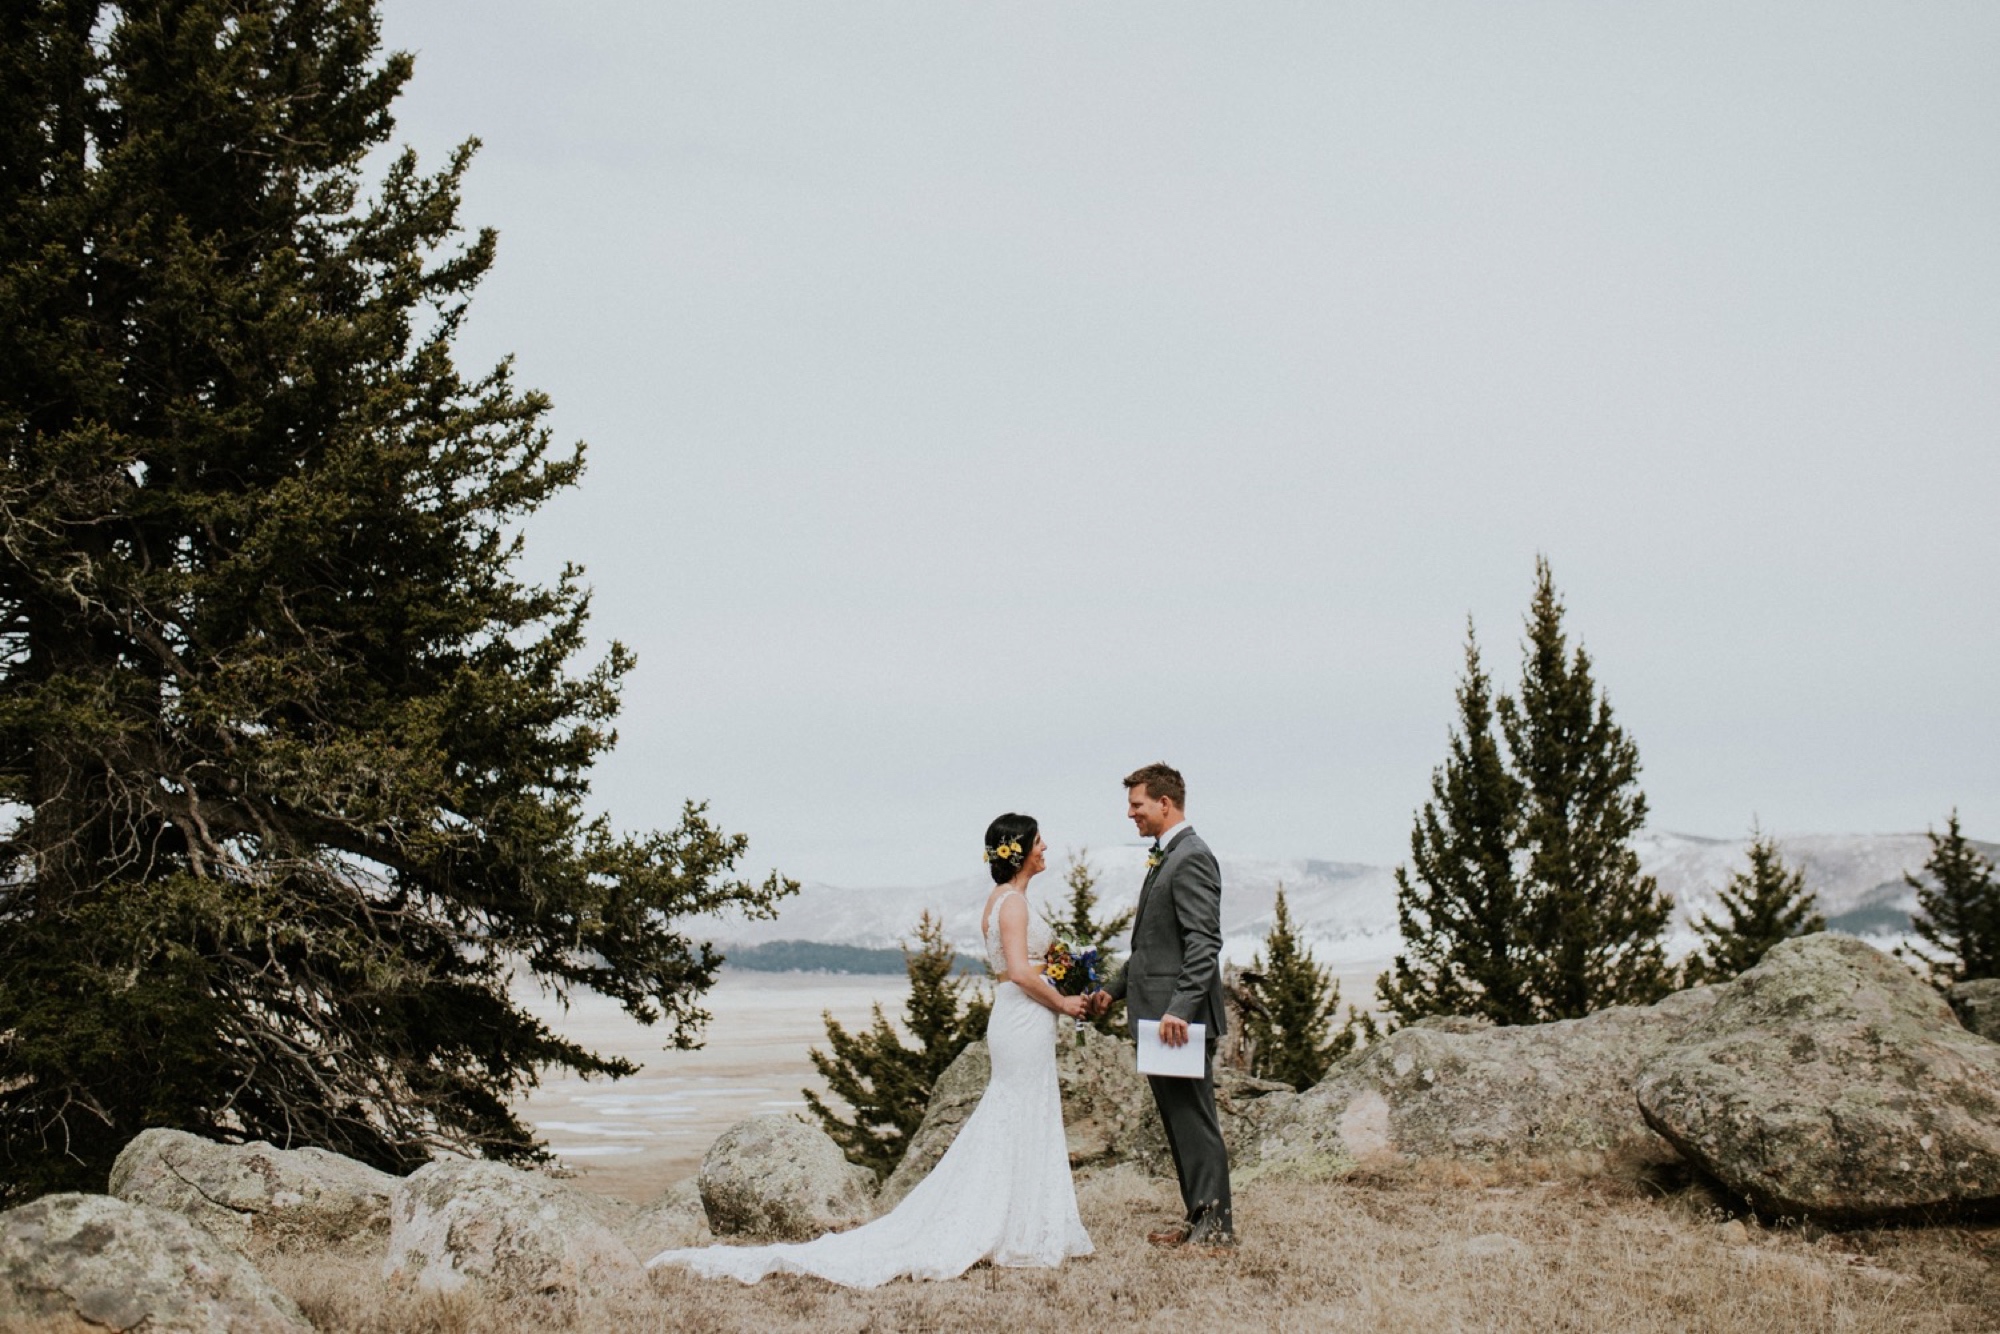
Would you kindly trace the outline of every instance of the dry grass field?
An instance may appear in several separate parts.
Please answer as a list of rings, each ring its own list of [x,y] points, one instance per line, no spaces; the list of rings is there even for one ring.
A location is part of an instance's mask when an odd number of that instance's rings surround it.
[[[1635,1178],[1542,1181],[1453,1167],[1386,1170],[1325,1182],[1259,1179],[1238,1191],[1241,1250],[1226,1258],[1193,1258],[1148,1247],[1142,1234],[1173,1211],[1172,1185],[1120,1169],[1081,1180],[1078,1193],[1098,1254],[1054,1272],[981,1268],[948,1283],[899,1283],[871,1292],[851,1292],[809,1279],[778,1277],[751,1288],[662,1270],[645,1296],[568,1308],[386,1293],[369,1268],[301,1259],[266,1266],[320,1329],[358,1334],[467,1334],[492,1330],[756,1331],[760,1334],[1163,1327],[1443,1333],[1450,1331],[1854,1331],[1985,1331],[2000,1328],[2000,1226],[1957,1226],[1832,1232],[1735,1220],[1701,1187],[1662,1188]]]

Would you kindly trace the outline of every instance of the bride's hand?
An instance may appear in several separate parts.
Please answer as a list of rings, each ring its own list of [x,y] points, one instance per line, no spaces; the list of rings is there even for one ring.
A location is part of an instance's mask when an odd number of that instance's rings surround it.
[[[1064,1015],[1073,1019],[1081,1019],[1086,1017],[1088,1005],[1084,997],[1080,996],[1062,996],[1059,1002],[1059,1012]]]

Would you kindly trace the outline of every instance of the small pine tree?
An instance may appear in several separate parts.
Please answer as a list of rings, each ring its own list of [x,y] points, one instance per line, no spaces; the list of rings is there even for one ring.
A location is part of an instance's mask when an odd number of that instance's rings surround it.
[[[905,1006],[904,1026],[917,1045],[908,1047],[877,1004],[870,1029],[850,1033],[828,1013],[824,1017],[831,1053],[811,1049],[809,1057],[834,1094],[853,1110],[852,1120],[841,1118],[811,1090],[803,1093],[808,1106],[850,1160],[885,1178],[900,1160],[921,1121],[935,1081],[972,1040],[984,1034],[991,1003],[975,989],[968,997],[969,981],[952,976],[956,954],[944,935],[942,921],[926,911],[917,926],[915,947],[904,946],[905,965],[912,989]]]
[[[1930,952],[1915,946],[1897,950],[1900,956],[1913,957],[1925,964],[1932,982],[1942,988],[1971,979],[2000,977],[2000,881],[1994,862],[1982,855],[1962,833],[1956,809],[1950,814],[1944,835],[1929,831],[1931,852],[1923,867],[1927,880],[1905,874],[1905,880],[1917,892],[1918,910],[1911,927],[1931,948]]]
[[[1521,784],[1508,770],[1495,734],[1491,685],[1483,670],[1474,631],[1468,623],[1464,674],[1457,692],[1459,715],[1445,764],[1432,774],[1432,797],[1419,814],[1411,836],[1412,864],[1396,869],[1398,919],[1405,950],[1377,983],[1377,995],[1395,1020],[1406,1023],[1435,1014],[1481,1014],[1500,1025],[1534,1021],[1520,908],[1521,891],[1513,864],[1513,842],[1520,823]]]
[[[1338,982],[1318,964],[1294,931],[1282,885],[1277,892],[1273,923],[1261,953],[1253,957],[1250,971],[1261,976],[1258,991],[1264,1010],[1247,1012],[1243,1019],[1251,1051],[1251,1071],[1260,1077],[1286,1082],[1303,1091],[1320,1081],[1334,1062],[1354,1051],[1358,1043],[1376,1034],[1372,1019],[1350,1007],[1347,1021],[1334,1033],[1331,1024],[1342,1002]]]
[[[1697,954],[1688,959],[1684,978],[1689,984],[1725,982],[1734,978],[1758,964],[1771,947],[1784,939],[1825,930],[1825,919],[1815,908],[1815,896],[1805,889],[1803,871],[1787,867],[1775,842],[1753,826],[1749,870],[1733,874],[1719,894],[1727,919],[1719,922],[1705,915],[1694,926],[1703,943]]]
[[[1652,1003],[1672,988],[1663,945],[1672,905],[1651,876],[1642,875],[1630,839],[1644,824],[1647,803],[1637,784],[1637,746],[1615,721],[1608,700],[1594,685],[1589,657],[1580,646],[1570,651],[1562,624],[1563,610],[1547,559],[1538,558],[1519,696],[1500,698],[1497,708],[1512,767],[1522,786],[1522,822],[1516,834],[1529,955],[1530,989],[1539,1021],[1578,1018],[1610,1005]]]
[[[1134,909],[1128,909],[1101,921],[1095,916],[1099,897],[1096,890],[1097,872],[1089,861],[1087,848],[1070,853],[1064,879],[1070,892],[1065,915],[1058,915],[1046,907],[1042,911],[1043,920],[1060,936],[1084,946],[1095,945],[1099,951],[1099,977],[1107,980],[1116,969],[1117,957],[1110,944],[1129,929],[1134,918]],[[1098,1030],[1112,1035],[1122,1032],[1124,1027],[1107,1012],[1093,1021]]]
[[[1493,695],[1469,630],[1457,728],[1413,831],[1411,865],[1397,870],[1398,914],[1406,950],[1378,983],[1378,996],[1399,1023],[1435,1014],[1476,1013],[1504,1025],[1578,1017],[1610,1004],[1649,1002],[1671,987],[1663,943],[1672,904],[1640,870],[1630,839],[1643,824],[1647,805],[1637,786],[1638,753],[1592,680],[1589,658],[1580,647],[1571,652],[1562,627],[1563,610],[1546,560],[1538,559],[1519,696]]]

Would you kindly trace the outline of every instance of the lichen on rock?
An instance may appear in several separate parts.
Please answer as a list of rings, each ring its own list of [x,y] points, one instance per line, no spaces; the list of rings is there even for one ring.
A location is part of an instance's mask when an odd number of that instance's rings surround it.
[[[390,1199],[398,1178],[354,1160],[316,1147],[285,1151],[266,1143],[226,1145],[178,1130],[155,1128],[141,1132],[118,1154],[109,1176],[109,1192],[116,1197],[177,1212],[222,1241],[254,1255],[269,1251],[379,1250],[387,1241]]]
[[[707,1150],[696,1181],[710,1227],[716,1235],[775,1240],[802,1240],[864,1221],[871,1213],[873,1177],[869,1170],[848,1162],[837,1144],[816,1126],[795,1115],[749,1117],[729,1129]]]
[[[1851,936],[1819,934],[1785,941],[1725,989],[1713,1012],[1682,1041],[1650,1062],[1636,1083],[1637,1102],[1648,1122],[1687,1157],[1767,1215],[1846,1223],[2000,1205],[2000,1045],[1965,1031],[1938,993],[1903,965]]]
[[[1717,988],[1697,987],[1670,996],[1653,1007],[1612,1007],[1581,1019],[1506,1028],[1462,1017],[1422,1021],[1394,1032],[1339,1063],[1320,1084],[1273,1108],[1262,1127],[1261,1156],[1271,1168],[1292,1157],[1355,1162],[1388,1159],[1542,1160],[1570,1170],[1589,1170],[1616,1162],[1671,1161],[1673,1148],[1645,1125],[1632,1102],[1632,1082],[1643,1064],[1691,1028],[1715,1003]]]
[[[391,1227],[383,1270],[386,1280],[426,1291],[453,1292],[474,1284],[498,1296],[601,1296],[644,1285],[643,1263],[618,1228],[624,1220],[616,1205],[541,1174],[482,1160],[446,1159],[429,1164],[398,1183],[391,1204]]]
[[[45,1330],[144,1330],[148,1334],[296,1334],[311,1328],[297,1307],[240,1254],[176,1213],[103,1195],[68,1193],[45,1196],[0,1215],[0,1328]]]

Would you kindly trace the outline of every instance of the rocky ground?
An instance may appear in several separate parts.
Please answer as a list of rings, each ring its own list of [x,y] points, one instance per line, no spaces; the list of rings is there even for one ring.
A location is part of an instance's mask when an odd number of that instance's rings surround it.
[[[400,1180],[319,1151],[215,1145],[172,1130],[146,1130],[125,1149],[102,1195],[52,1195],[0,1215],[0,1329],[287,1330],[1036,1328],[1176,1320],[1306,1329],[1964,1330],[2000,1328],[2000,1044],[1988,1036],[2000,985],[1977,984],[1950,1006],[1900,964],[1852,938],[1823,935],[1785,943],[1739,981],[1559,1024],[1513,1029],[1442,1020],[1401,1030],[1347,1060],[1308,1093],[1232,1076],[1217,1091],[1236,1172],[1241,1251],[1219,1259],[1155,1250],[1140,1238],[1175,1212],[1163,1143],[1126,1043],[1064,1032],[1057,1050],[1071,1155],[1097,1255],[1054,1272],[978,1270],[956,1281],[851,1293],[809,1279],[777,1278],[751,1289],[641,1264],[664,1247],[812,1235],[880,1213],[947,1146],[986,1082],[984,1044],[974,1044],[940,1080],[904,1168],[878,1193],[816,1126],[787,1117],[749,1119],[714,1142],[696,1175],[641,1206],[608,1201],[548,1175],[445,1159]]]

